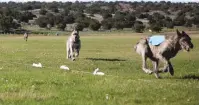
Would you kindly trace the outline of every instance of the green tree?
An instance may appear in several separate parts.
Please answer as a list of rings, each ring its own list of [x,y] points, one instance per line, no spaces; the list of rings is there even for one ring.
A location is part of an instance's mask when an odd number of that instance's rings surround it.
[[[118,30],[122,30],[124,28],[124,24],[123,21],[115,21],[113,25],[113,27],[117,29]]]
[[[44,15],[46,15],[47,11],[46,9],[40,9],[39,14]]]
[[[46,28],[48,23],[48,18],[45,16],[41,16],[36,20],[36,24],[40,26],[38,27],[45,28]]]
[[[74,15],[69,15],[64,17],[64,22],[68,24],[70,24],[74,23],[75,19],[73,16]]]
[[[182,26],[186,23],[186,19],[185,14],[184,14],[177,16],[174,20],[175,27],[176,26]]]
[[[0,15],[0,30],[2,30],[4,32],[9,32],[10,28],[12,28],[13,24],[13,18],[10,16],[6,16]]]
[[[54,17],[55,21],[54,19],[55,24],[57,24],[62,23],[64,18],[63,15],[59,14],[55,15],[55,19]]]
[[[101,27],[101,23],[100,25],[99,21],[95,20],[91,20],[89,26],[90,29],[94,31],[100,30],[98,29]]]
[[[59,23],[58,25],[57,23],[57,28],[62,31],[64,31],[66,27],[66,24],[64,23]]]
[[[55,22],[55,17],[52,13],[48,13],[46,14],[47,20],[47,24],[50,24],[51,27],[53,27]]]
[[[192,20],[188,19],[185,24],[185,27],[192,27]]]
[[[112,18],[112,15],[106,11],[105,10],[102,14],[103,19]]]
[[[77,30],[82,31],[83,31],[84,27],[84,26],[82,23],[78,23],[76,27]]]
[[[114,16],[115,21],[124,21],[125,19],[125,13],[117,11]]]
[[[34,19],[32,18],[37,17],[33,14],[31,13],[33,12],[30,12],[26,11],[22,13],[19,19],[20,21],[28,23],[28,21]]]
[[[174,24],[171,20],[171,22],[168,21],[166,24],[166,27],[169,28],[173,29],[174,28]]]
[[[150,25],[150,29],[155,32],[160,32],[162,29],[161,25],[157,23],[156,24],[152,24]]]
[[[133,27],[133,28],[135,31],[136,32],[140,33],[144,31],[145,26],[144,25],[141,21],[136,21]]]
[[[112,28],[113,24],[113,19],[112,18],[109,18],[105,19],[101,22],[102,28],[106,30],[110,30]]]

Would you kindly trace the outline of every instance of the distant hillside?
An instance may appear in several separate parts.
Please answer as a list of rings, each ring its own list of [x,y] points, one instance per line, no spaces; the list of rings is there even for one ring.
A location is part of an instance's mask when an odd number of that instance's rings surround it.
[[[0,3],[0,14],[2,20],[0,29],[3,32],[9,32],[10,30],[14,30],[21,26],[26,25],[37,25],[41,28],[45,28],[49,30],[53,28],[57,28],[59,30],[72,30],[69,28],[78,27],[79,30],[88,29],[96,31],[97,30],[107,30],[116,29],[120,30],[124,28],[131,28],[137,32],[141,32],[147,29],[151,29],[158,32],[164,27],[170,28],[174,28],[176,26],[180,26],[184,27],[195,28],[199,27],[199,3],[175,3],[162,1],[160,2],[118,2],[120,1],[114,2],[105,2],[101,1],[93,2],[73,2],[75,3],[69,2],[38,2],[34,1],[34,2],[19,3],[11,2],[5,3]],[[14,19],[11,23],[2,23],[4,21],[8,22],[5,20]],[[9,24],[6,27],[1,25]],[[73,26],[70,25],[73,24]]]

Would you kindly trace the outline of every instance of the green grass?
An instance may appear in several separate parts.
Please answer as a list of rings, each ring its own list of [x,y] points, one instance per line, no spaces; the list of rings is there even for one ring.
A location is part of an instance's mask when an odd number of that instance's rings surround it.
[[[80,57],[75,62],[66,60],[65,45],[66,36],[52,37],[54,36],[31,36],[27,42],[24,41],[22,36],[0,36],[0,69],[0,95],[0,104],[9,105],[198,105],[199,103],[199,63],[199,48],[196,46],[199,45],[199,41],[198,37],[194,37],[193,40],[195,47],[190,53],[180,52],[172,61],[175,70],[175,74],[172,78],[169,73],[161,74],[164,79],[156,79],[154,75],[145,74],[141,69],[141,60],[139,55],[134,52],[133,46],[140,37],[125,33],[124,37],[121,34],[108,36],[100,33],[91,33],[90,35],[81,35],[82,44],[82,48],[80,52]],[[106,74],[103,76],[96,76],[92,75],[93,70],[97,68],[97,67]],[[42,68],[36,68],[31,66],[34,62],[36,63],[41,62],[44,67]],[[67,65],[70,69],[70,71],[59,70],[60,65]],[[110,97],[107,101],[106,94]]]

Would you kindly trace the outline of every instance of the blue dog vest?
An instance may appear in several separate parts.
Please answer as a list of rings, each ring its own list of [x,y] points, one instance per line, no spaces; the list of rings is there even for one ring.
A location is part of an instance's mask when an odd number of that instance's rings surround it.
[[[163,35],[155,35],[150,37],[149,38],[149,43],[152,45],[159,45],[160,44],[165,40],[165,36]]]

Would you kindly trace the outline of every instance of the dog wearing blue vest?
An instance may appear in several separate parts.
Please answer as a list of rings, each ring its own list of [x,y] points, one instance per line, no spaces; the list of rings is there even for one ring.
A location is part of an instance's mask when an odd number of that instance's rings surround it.
[[[193,48],[193,43],[192,45],[191,39],[188,34],[183,31],[180,33],[177,29],[175,35],[165,36],[153,36],[145,38],[140,39],[138,43],[134,46],[135,52],[142,56],[142,70],[146,73],[150,74],[154,73],[156,78],[161,78],[159,74],[159,72],[168,72],[172,75],[174,75],[174,70],[172,65],[170,61],[171,58],[175,57],[177,53],[181,50],[184,50],[188,52],[189,50]],[[148,68],[146,62],[147,58],[148,58],[152,61],[154,70],[153,71],[149,69]],[[158,69],[159,61],[163,62],[165,67]]]

